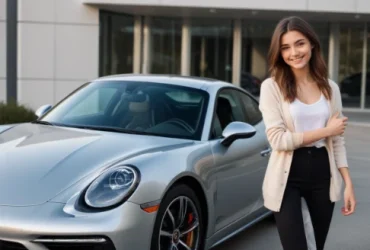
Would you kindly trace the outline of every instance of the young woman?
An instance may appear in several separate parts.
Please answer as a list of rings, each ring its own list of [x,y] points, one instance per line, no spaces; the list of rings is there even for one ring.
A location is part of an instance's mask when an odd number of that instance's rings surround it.
[[[345,184],[343,215],[351,215],[355,210],[356,203],[352,181],[349,173],[343,136],[346,126],[347,118],[342,116],[342,107],[340,91],[336,83],[328,79],[327,68],[321,54],[321,47],[317,36],[309,24],[305,21],[297,17],[289,17],[280,21],[275,29],[271,42],[269,57],[271,77],[262,83],[260,98],[260,108],[266,128],[266,132],[272,151],[263,184],[264,203],[267,208],[273,211],[282,245],[284,250],[307,250],[307,246],[302,215],[301,202],[301,196],[305,199],[310,215],[314,232],[317,250],[323,250],[331,222],[335,202],[340,201],[343,179]]]

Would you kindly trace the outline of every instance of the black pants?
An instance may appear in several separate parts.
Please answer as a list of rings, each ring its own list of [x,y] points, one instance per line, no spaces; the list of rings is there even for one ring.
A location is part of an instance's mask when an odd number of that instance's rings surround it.
[[[304,228],[301,204],[301,197],[305,198],[309,210],[314,232],[317,250],[323,250],[331,222],[334,206],[329,197],[330,177],[330,168],[328,154],[326,148],[307,147],[298,149],[294,151],[292,163],[285,192],[280,211],[274,213],[277,226],[281,242],[284,250],[308,250]]]

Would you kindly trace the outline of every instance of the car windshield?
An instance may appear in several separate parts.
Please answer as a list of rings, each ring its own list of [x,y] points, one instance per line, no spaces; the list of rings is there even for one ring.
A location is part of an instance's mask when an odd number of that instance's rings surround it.
[[[40,119],[45,124],[49,124],[89,129],[127,133],[142,134],[198,140],[200,140],[209,97],[207,92],[199,89],[168,84],[147,82],[127,81],[96,81],[83,86],[71,94]]]

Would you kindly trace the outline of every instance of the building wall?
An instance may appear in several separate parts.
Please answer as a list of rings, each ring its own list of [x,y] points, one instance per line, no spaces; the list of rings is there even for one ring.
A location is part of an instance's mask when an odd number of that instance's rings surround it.
[[[5,101],[6,101],[6,0],[0,0],[0,102]]]
[[[82,4],[81,0],[18,0],[18,101],[23,104],[35,109],[44,104],[55,104],[67,94],[82,84],[98,76],[99,50],[99,12],[97,8],[90,7]]]
[[[253,9],[272,10],[285,10],[308,11],[320,11],[356,13],[370,13],[370,0],[298,0],[300,1],[294,0],[258,0],[260,1],[250,0],[191,0],[184,1],[178,0],[117,0],[113,1],[103,0],[84,0],[82,2],[94,4],[105,4],[109,3],[120,4],[141,5],[164,6],[176,6],[183,7],[187,6],[213,8]]]
[[[100,0],[18,0],[18,101],[35,109],[46,103],[54,104],[77,87],[85,82],[98,77],[100,59],[104,67],[106,61],[113,60],[107,68],[107,74],[131,72],[134,55],[129,52],[134,50],[134,37],[131,33],[134,29],[134,16],[122,13],[125,18],[119,16],[114,19],[116,24],[109,29],[102,25],[102,39],[99,38],[99,7],[91,5],[87,5],[83,3],[113,3],[113,1]],[[192,0],[186,2],[175,0],[115,0],[114,4],[151,4],[159,6],[181,6],[234,8],[238,6],[242,8],[263,8],[262,5],[279,10],[285,9],[348,12],[370,12],[370,0],[329,0],[324,2],[316,0],[304,0],[300,1],[284,0],[279,1],[279,7],[274,7],[275,1],[271,0],[252,1],[248,0],[217,0],[213,1],[207,0],[196,3]],[[261,79],[265,77],[268,69],[266,58],[270,34],[272,30],[266,33],[260,31],[273,29],[269,23],[261,25],[260,19],[252,25],[253,30],[247,31],[243,36],[243,43],[248,40],[251,46],[244,54],[243,62],[246,66],[240,70],[250,72]],[[360,33],[364,31],[365,21],[358,20],[358,22],[340,23],[340,32],[332,40],[340,40],[336,46],[341,53],[347,52],[355,59],[362,57],[363,37]],[[6,73],[5,22],[6,0],[0,0],[0,101],[5,99]],[[343,100],[344,106],[359,108],[362,100],[359,92],[349,98]],[[110,30],[111,37],[123,36],[116,41],[118,46],[104,46],[104,31]],[[319,37],[328,45],[329,28],[325,22],[316,23],[316,28],[324,24],[324,28],[320,28]],[[145,28],[139,36],[143,38],[141,52],[145,55],[145,47],[150,48],[159,38],[145,39]],[[115,69],[114,65],[116,56],[122,57],[128,70],[119,69],[115,72],[110,72]],[[198,54],[193,34],[187,42],[192,44],[189,55]],[[221,22],[225,25],[225,19],[216,20],[213,18],[208,25],[202,24],[202,30],[215,26],[214,22]],[[165,28],[154,21],[148,30],[161,28],[169,34],[171,28]],[[357,41],[353,54],[352,47],[348,44],[353,44],[352,30],[356,30]],[[104,51],[99,59],[99,42],[104,48],[109,47],[111,51]],[[338,68],[353,69],[348,65],[339,60]],[[141,59],[137,55],[135,63],[139,65],[145,63],[145,56]],[[223,54],[231,55],[234,50],[230,49],[219,49]],[[231,73],[224,76],[219,76],[219,79],[230,81]],[[193,19],[189,29],[194,31],[197,24]],[[345,76],[362,71],[357,67],[354,72],[341,74]],[[219,68],[226,68],[230,66],[225,59],[220,59],[227,64]],[[170,17],[163,16],[162,20],[171,20]],[[227,29],[231,35],[232,29],[232,24]],[[366,100],[370,108],[370,95]],[[183,22],[182,18],[177,19],[181,26]],[[191,71],[191,75],[200,75],[196,72]],[[242,25],[250,24],[252,19]],[[112,45],[111,40],[107,39],[108,44]],[[326,47],[323,54],[328,55]],[[159,73],[177,73],[175,72],[155,72]],[[206,58],[211,59],[210,52]],[[345,50],[348,46],[352,51]],[[156,52],[161,51],[153,47]],[[221,27],[218,23],[215,27]],[[230,25],[233,20],[229,19]]]

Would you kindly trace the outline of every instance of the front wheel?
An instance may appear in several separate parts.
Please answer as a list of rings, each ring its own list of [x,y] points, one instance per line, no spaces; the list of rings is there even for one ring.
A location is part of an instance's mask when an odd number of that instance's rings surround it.
[[[161,203],[155,222],[151,245],[151,250],[201,250],[204,242],[204,228],[201,207],[200,203],[194,191],[183,183],[170,189]]]

